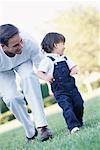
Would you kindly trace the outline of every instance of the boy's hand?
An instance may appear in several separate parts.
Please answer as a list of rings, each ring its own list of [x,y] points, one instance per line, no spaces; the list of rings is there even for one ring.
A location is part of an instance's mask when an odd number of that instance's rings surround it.
[[[70,72],[71,77],[72,76],[78,73],[78,70],[76,66],[72,68]]]
[[[48,75],[41,71],[38,71],[37,74],[39,78],[46,81],[47,82],[51,83],[53,79],[53,76],[52,75]]]

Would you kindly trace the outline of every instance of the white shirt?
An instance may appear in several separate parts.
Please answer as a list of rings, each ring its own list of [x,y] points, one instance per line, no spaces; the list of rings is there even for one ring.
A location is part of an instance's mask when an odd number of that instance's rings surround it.
[[[23,33],[20,33],[21,38],[22,36],[23,43],[24,45],[22,49],[22,53],[20,54],[16,54],[14,57],[10,57],[5,54],[1,46],[0,49],[0,72],[10,70],[15,67],[16,67],[22,63],[28,60],[32,60],[32,61],[35,65],[37,67],[40,61],[43,57],[42,53],[41,53],[39,45],[37,43],[34,38],[32,38],[29,36]]]
[[[39,65],[38,70],[39,71],[45,72],[47,75],[51,75],[52,77],[54,68],[54,63],[62,61],[66,61],[67,64],[70,70],[72,69],[70,68],[72,68],[77,65],[68,57],[67,56],[67,60],[63,57],[66,55],[59,56],[61,55],[51,53],[46,55],[44,59],[43,58]],[[48,57],[47,56],[49,56],[53,57],[55,60],[56,61],[53,61]]]

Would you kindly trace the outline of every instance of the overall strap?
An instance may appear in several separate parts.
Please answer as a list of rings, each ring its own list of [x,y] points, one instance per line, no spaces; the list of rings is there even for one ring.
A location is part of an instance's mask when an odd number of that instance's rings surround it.
[[[67,60],[67,58],[68,57],[64,56],[65,60]]]
[[[52,61],[56,61],[55,60],[52,56],[46,56],[49,57]],[[68,57],[64,56],[64,59],[67,60],[67,58]]]
[[[46,56],[49,57],[52,61],[56,61],[55,60],[52,56]]]

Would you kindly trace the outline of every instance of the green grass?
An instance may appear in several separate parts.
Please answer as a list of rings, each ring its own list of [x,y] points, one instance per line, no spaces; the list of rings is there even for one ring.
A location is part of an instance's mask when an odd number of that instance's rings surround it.
[[[26,144],[25,141],[25,134],[23,128],[14,129],[14,130],[1,134],[0,135],[0,150],[100,150],[100,97],[96,97],[94,98],[89,100],[85,102],[84,119],[84,127],[77,133],[73,135],[70,135],[68,129],[67,131],[66,125],[61,113],[59,113],[52,115],[48,117],[47,118],[49,125],[49,127],[53,130],[54,134],[54,138],[45,142],[40,142],[39,138],[38,136],[34,143],[35,144]]]

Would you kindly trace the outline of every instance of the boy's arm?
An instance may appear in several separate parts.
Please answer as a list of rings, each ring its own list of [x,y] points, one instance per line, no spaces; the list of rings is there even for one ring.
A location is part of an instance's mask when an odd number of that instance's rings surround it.
[[[72,76],[78,73],[77,65],[68,57],[67,58],[67,62],[70,72],[71,77]]]
[[[51,67],[52,69],[52,61],[47,57],[46,57],[43,59],[42,60],[39,65],[37,72],[38,77],[41,79],[46,81],[47,82],[52,82],[53,76],[51,72],[50,71]]]
[[[46,81],[47,82],[52,82],[53,77],[45,74],[45,73],[41,71],[37,71],[37,74],[39,78]]]

